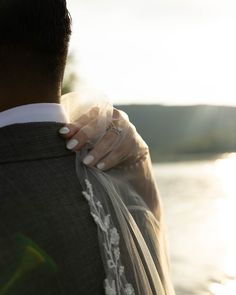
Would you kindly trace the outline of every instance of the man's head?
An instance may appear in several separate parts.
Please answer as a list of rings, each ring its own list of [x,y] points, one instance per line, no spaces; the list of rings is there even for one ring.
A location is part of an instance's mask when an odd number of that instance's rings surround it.
[[[0,0],[0,76],[12,75],[11,79],[14,79],[14,72],[25,74],[29,73],[28,78],[30,83],[31,76],[37,76],[37,79],[43,78],[41,80],[54,84],[60,83],[63,77],[71,31],[71,19],[66,4],[66,0]]]

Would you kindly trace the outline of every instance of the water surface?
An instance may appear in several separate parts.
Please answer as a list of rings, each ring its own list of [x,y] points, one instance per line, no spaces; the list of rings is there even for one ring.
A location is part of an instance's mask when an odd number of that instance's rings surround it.
[[[168,235],[172,264],[173,279],[176,289],[177,295],[236,295],[236,155],[232,154],[223,156],[217,160],[161,164],[154,165],[154,169],[162,196],[165,210],[168,229]]]

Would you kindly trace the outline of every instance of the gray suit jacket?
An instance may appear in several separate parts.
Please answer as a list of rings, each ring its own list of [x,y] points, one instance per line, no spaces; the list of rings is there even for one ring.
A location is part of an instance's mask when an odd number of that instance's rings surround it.
[[[58,130],[62,124],[52,123],[31,123],[29,124],[19,124],[0,128],[0,295],[4,294],[35,295],[65,295],[82,294],[94,295],[104,294],[103,281],[105,277],[97,237],[97,228],[90,215],[88,205],[82,194],[82,189],[77,178],[75,168],[75,154],[65,149],[65,142],[58,136]]]

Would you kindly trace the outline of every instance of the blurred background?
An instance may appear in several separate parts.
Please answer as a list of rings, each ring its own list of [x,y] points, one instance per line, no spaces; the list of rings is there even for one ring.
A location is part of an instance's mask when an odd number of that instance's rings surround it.
[[[172,266],[172,273],[177,295],[236,295],[236,239],[235,235],[236,217],[236,85],[236,2],[232,0],[74,0],[68,0],[68,4],[73,20],[73,34],[64,85],[64,93],[77,90],[82,86],[99,88],[111,99],[117,107],[127,112],[130,118],[150,147],[155,172],[165,207]]]

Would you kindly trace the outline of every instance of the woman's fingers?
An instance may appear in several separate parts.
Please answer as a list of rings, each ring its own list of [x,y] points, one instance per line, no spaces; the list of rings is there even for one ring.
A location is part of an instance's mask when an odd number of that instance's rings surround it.
[[[107,132],[104,136],[94,147],[90,152],[85,158],[83,161],[83,162],[85,165],[94,166],[98,164],[106,155],[112,151],[113,147],[116,143],[119,140],[118,135],[113,132]],[[102,169],[102,165],[101,164],[98,168]]]
[[[78,151],[85,145],[88,143],[89,143],[89,138],[86,133],[82,130],[79,130],[67,143],[67,147],[69,150],[73,150]]]
[[[101,124],[101,119],[99,115],[99,108],[95,107],[94,107],[86,113],[81,116],[72,124],[68,124],[59,130],[59,132],[63,138],[67,140],[67,142],[66,147],[70,150],[72,150],[79,151],[85,144],[90,143],[96,141],[98,135],[102,133],[101,132],[103,128],[103,124]]]
[[[74,124],[67,124],[59,130],[60,135],[65,139],[69,139],[75,135],[79,130],[79,126],[78,126]]]
[[[112,151],[104,158],[97,164],[97,168],[101,170],[106,171],[114,167],[115,167],[123,162],[124,159],[127,152],[128,151],[124,151],[124,149],[120,149],[120,148]]]
[[[59,130],[59,132],[67,141],[66,147],[70,150],[78,151],[88,143],[92,143],[92,142],[96,141],[97,138],[100,132],[99,131],[100,126],[99,125],[97,121],[97,119],[94,120],[89,122],[89,124],[85,124],[83,127],[80,120],[80,123],[73,124],[69,124]]]
[[[59,130],[60,135],[64,138],[66,139],[70,139],[72,137],[78,132],[80,131],[80,129],[87,125],[92,120],[92,116],[94,116],[93,120],[98,114],[97,108],[92,108],[88,113],[84,114],[77,119],[74,124],[67,124]]]
[[[78,144],[78,140],[76,135],[79,133],[79,126],[78,126],[74,124],[67,124],[66,126],[62,127],[59,131],[60,135],[67,141],[66,145],[67,149],[71,150],[75,148]]]
[[[59,131],[63,138],[67,140],[67,147],[69,150],[80,151],[88,142],[93,148],[85,158],[83,161],[87,166],[96,166],[102,170],[108,170],[113,167],[124,162],[128,164],[128,163],[133,161],[143,153],[144,145],[134,126],[130,122],[128,116],[123,112],[116,109],[113,110],[113,118],[111,127],[100,140],[99,138],[105,131],[108,126],[109,128],[109,119],[106,123],[99,114],[99,108],[94,108],[80,117],[74,124],[68,124]],[[115,131],[121,131],[121,133]]]

